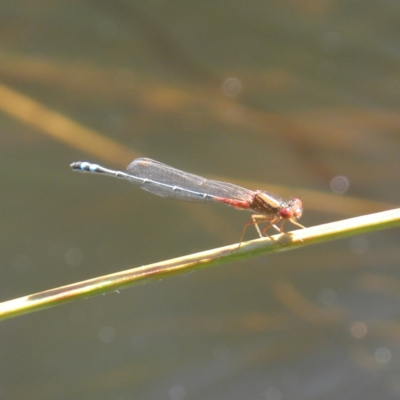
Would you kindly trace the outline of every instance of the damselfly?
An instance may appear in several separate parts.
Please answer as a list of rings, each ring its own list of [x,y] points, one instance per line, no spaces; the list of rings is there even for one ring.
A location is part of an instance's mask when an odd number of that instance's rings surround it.
[[[304,228],[304,226],[295,221],[301,217],[303,211],[302,202],[298,197],[285,201],[264,191],[246,189],[233,184],[208,179],[176,169],[159,162],[146,158],[137,158],[126,169],[127,173],[105,168],[99,165],[86,162],[75,162],[71,164],[71,168],[76,171],[102,174],[127,180],[145,190],[162,197],[191,202],[214,202],[226,204],[240,210],[246,210],[256,213],[251,216],[251,221],[245,225],[240,241],[242,242],[246,229],[250,226],[254,225],[260,237],[264,236],[269,228],[273,227],[282,233],[285,221],[289,221],[295,225]],[[268,223],[261,231],[258,224]],[[279,227],[275,224],[280,222]]]

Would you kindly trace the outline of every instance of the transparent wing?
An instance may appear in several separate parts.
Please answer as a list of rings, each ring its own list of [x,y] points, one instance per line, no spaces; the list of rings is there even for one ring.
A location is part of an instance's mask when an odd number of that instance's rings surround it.
[[[126,178],[143,189],[159,196],[172,198],[174,199],[193,202],[198,202],[215,201],[214,197],[219,197],[246,201],[250,201],[254,192],[250,190],[228,183],[208,179],[179,170],[159,162],[146,158],[140,158],[135,160],[128,166],[126,170],[129,174]]]

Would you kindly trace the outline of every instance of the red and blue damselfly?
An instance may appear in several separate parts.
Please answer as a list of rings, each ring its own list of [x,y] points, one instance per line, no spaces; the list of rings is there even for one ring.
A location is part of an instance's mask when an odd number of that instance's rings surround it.
[[[254,225],[260,237],[265,236],[268,229],[274,227],[277,231],[282,232],[285,221],[289,221],[295,225],[304,228],[297,220],[302,216],[303,208],[301,200],[296,198],[285,201],[264,191],[246,189],[236,185],[229,183],[207,179],[202,177],[179,170],[159,162],[146,158],[137,158],[127,167],[125,172],[108,169],[96,164],[85,162],[73,162],[70,167],[75,171],[101,174],[124,179],[156,195],[177,200],[192,202],[212,202],[226,204],[240,210],[247,210],[254,213],[251,217],[251,221],[245,225],[240,243],[248,226]],[[261,231],[259,223],[268,223]],[[279,227],[275,224],[279,223]]]

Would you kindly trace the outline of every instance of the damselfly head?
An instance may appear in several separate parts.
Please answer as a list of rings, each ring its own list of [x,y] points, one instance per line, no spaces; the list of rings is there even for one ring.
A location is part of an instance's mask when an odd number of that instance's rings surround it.
[[[289,220],[297,219],[301,217],[302,215],[303,209],[301,200],[298,198],[294,198],[289,201],[288,201],[286,206],[281,209],[279,213],[282,219]]]

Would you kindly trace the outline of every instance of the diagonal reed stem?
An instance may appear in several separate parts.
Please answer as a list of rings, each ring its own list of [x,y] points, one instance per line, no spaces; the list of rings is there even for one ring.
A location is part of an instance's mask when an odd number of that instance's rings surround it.
[[[210,250],[143,266],[49,290],[0,303],[0,320],[6,319],[82,298],[85,298],[131,286],[145,283],[175,275],[213,266],[219,264],[250,258],[270,253],[290,250],[322,242],[374,231],[400,226],[400,209],[390,210],[303,229],[245,242],[240,245],[236,244]]]

